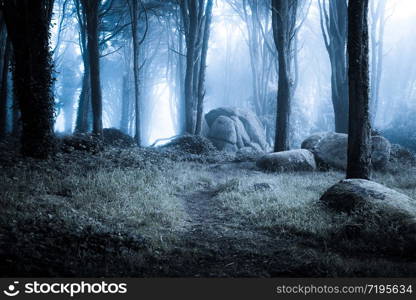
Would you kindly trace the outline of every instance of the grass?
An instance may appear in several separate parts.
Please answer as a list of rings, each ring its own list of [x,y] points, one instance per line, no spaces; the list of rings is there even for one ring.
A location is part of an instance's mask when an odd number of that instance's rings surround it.
[[[66,154],[45,162],[20,159],[10,165],[0,169],[0,243],[3,248],[13,245],[4,253],[0,249],[0,258],[12,261],[7,265],[13,268],[24,256],[33,264],[38,261],[37,269],[26,270],[27,264],[11,274],[39,274],[112,276],[116,275],[181,276],[200,274],[223,276],[356,276],[416,275],[416,268],[413,257],[408,264],[400,260],[408,260],[400,227],[394,222],[386,222],[381,212],[358,211],[351,215],[335,214],[321,206],[318,200],[325,190],[345,176],[342,172],[263,173],[246,164],[214,163],[173,159],[149,150],[121,150],[113,149],[97,155],[89,155],[81,153]],[[416,180],[414,168],[396,174],[374,173],[374,180],[416,199]],[[200,219],[206,218],[205,223],[195,225],[187,198],[193,194],[194,207],[198,207],[199,196],[211,201],[209,206],[201,206]],[[48,261],[51,271],[42,264],[49,247],[58,253]],[[66,258],[67,262],[58,262],[58,256]],[[233,266],[228,272],[223,265]]]
[[[90,227],[97,231],[102,230],[114,232],[126,232],[144,237],[156,247],[162,247],[169,239],[185,229],[187,217],[183,206],[183,202],[174,195],[173,187],[160,169],[155,167],[125,169],[117,168],[97,168],[93,171],[86,171],[75,164],[64,166],[69,171],[62,175],[56,168],[45,167],[40,163],[33,168],[28,165],[11,169],[7,172],[0,172],[0,203],[4,219],[24,219],[31,218],[35,215],[41,218],[58,218],[76,228]]]

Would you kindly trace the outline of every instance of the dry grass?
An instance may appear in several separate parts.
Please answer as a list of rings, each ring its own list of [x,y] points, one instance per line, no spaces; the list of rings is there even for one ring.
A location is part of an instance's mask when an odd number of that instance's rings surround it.
[[[82,229],[88,227],[97,231],[126,232],[146,238],[156,247],[165,247],[167,242],[185,230],[187,217],[183,206],[183,202],[174,195],[174,188],[160,169],[150,166],[142,169],[98,168],[93,172],[87,172],[74,166],[68,165],[69,173],[62,176],[59,171],[42,167],[36,168],[15,168],[8,172],[0,172],[0,205],[2,209],[3,218],[12,219],[27,219],[36,216],[42,218],[56,218],[73,227]]]
[[[399,243],[400,229],[393,223],[383,224],[383,216],[370,212],[358,212],[354,215],[336,215],[322,207],[318,200],[325,190],[345,176],[342,172],[264,173],[244,164],[214,164],[164,159],[153,153],[146,160],[147,150],[137,153],[131,149],[126,152],[108,152],[85,159],[73,159],[67,156],[52,162],[24,161],[6,169],[0,169],[0,206],[2,210],[0,225],[8,228],[18,223],[32,223],[31,227],[53,222],[72,231],[87,231],[96,234],[106,233],[144,237],[154,257],[179,250],[193,257],[203,254],[202,250],[189,245],[192,223],[184,196],[203,191],[209,194],[213,201],[213,215],[218,215],[217,235],[206,241],[201,237],[201,245],[207,245],[205,251],[210,253],[230,244],[236,252],[251,255],[266,252],[264,245],[275,245],[288,258],[286,269],[295,272],[309,263],[315,265],[314,273],[329,276],[364,274],[375,274],[383,268],[376,264],[384,264],[384,269],[400,276],[401,267],[386,261],[379,255],[392,254],[391,244],[383,245],[386,239]],[[400,174],[374,173],[375,180],[410,196],[416,199],[416,178],[414,170],[404,170]],[[127,265],[144,263],[133,250],[129,250],[128,259],[119,252],[113,256],[127,261]],[[296,243],[309,243],[307,248],[298,247]],[[221,244],[211,244],[219,238],[223,239]],[[284,245],[285,239],[291,240],[290,245]],[[359,260],[354,255],[363,255]],[[364,252],[370,255],[364,258]]]

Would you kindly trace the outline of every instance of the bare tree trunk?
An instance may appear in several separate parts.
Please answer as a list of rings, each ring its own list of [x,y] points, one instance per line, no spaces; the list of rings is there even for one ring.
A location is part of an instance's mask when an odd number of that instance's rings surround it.
[[[89,126],[88,121],[89,123],[90,103],[90,76],[89,65],[85,59],[84,62],[84,71],[81,91],[79,99],[79,103],[77,115],[75,132],[80,133],[84,133],[88,131]]]
[[[371,5],[371,61],[370,84],[371,88],[370,105],[370,113],[371,123],[373,126],[376,118],[378,108],[379,98],[380,85],[382,73],[383,59],[384,33],[385,21],[385,9],[387,2],[386,0],[377,0],[377,5],[375,6],[376,1],[372,0]]]
[[[139,48],[138,25],[138,0],[132,0],[131,7],[131,25],[133,44],[133,74],[134,78],[135,102],[134,100],[135,106],[135,133],[134,137],[137,144],[139,147],[141,144],[141,112],[140,99],[139,64]]]
[[[370,169],[371,155],[371,127],[369,113],[369,69],[368,54],[369,48],[368,25],[368,0],[356,0],[349,1],[348,14],[348,40],[347,49],[349,57],[349,70],[348,74],[349,78],[349,125],[347,178],[358,178],[369,179],[371,171]]]
[[[47,158],[55,149],[53,128],[54,110],[54,102],[52,92],[52,64],[49,46],[49,29],[54,1],[48,0],[21,0],[19,1],[4,1],[4,14],[9,36],[13,47],[13,66],[14,92],[21,111],[22,127],[22,151],[23,155],[39,158]]]
[[[128,134],[128,122],[129,116],[130,98],[129,81],[129,77],[127,73],[123,75],[122,90],[122,103],[120,123],[120,130],[124,133]]]
[[[198,90],[197,97],[198,95],[197,111],[196,128],[195,133],[199,135],[202,130],[202,124],[203,108],[205,93],[205,83],[206,63],[208,48],[212,15],[213,0],[208,0],[205,12],[205,24],[203,36],[203,40],[201,53],[200,70],[198,86]]]
[[[279,74],[278,84],[277,107],[276,134],[275,138],[274,151],[284,151],[289,149],[289,140],[290,112],[293,93],[293,84],[291,79],[292,71],[291,69],[293,56],[293,40],[294,38],[298,4],[296,0],[272,0],[272,22],[274,39],[278,54]]]
[[[179,35],[179,54],[177,59],[178,63],[177,81],[179,86],[178,90],[178,94],[180,106],[179,106],[178,110],[180,129],[180,133],[184,133],[186,131],[185,127],[186,121],[186,112],[185,89],[184,90],[185,83],[185,60],[181,53],[183,53],[184,48],[183,44],[183,36],[180,32]]]
[[[1,73],[0,108],[0,138],[4,138],[7,133],[7,115],[8,110],[7,106],[8,94],[8,77],[10,57],[10,41],[7,35],[6,30],[3,30],[4,38],[3,42],[4,44],[2,48],[2,68],[0,69]]]
[[[88,41],[87,45],[90,68],[90,72],[91,98],[93,118],[93,133],[98,136],[101,136],[103,128],[102,121],[102,99],[100,77],[100,63],[98,26],[99,18],[99,9],[101,2],[100,0],[81,0],[86,14],[87,24],[87,37]]]
[[[194,94],[193,81],[195,58],[197,27],[197,0],[182,0],[181,5],[182,17],[184,22],[186,43],[187,52],[186,53],[186,64],[185,79],[184,83],[185,87],[184,89],[185,97],[185,132],[190,134],[194,134],[194,127],[195,121],[193,108],[195,99]]]
[[[326,0],[319,0],[320,14],[320,22],[325,44],[329,57],[331,65],[331,93],[334,112],[335,124],[335,131],[341,133],[348,133],[348,86],[346,45],[347,41],[347,21],[348,15],[347,0],[329,1],[329,9],[326,8]]]

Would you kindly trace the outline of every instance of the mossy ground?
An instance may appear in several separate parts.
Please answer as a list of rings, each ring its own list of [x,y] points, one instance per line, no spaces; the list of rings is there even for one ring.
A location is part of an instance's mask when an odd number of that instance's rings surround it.
[[[364,212],[353,215],[336,215],[324,208],[318,200],[325,190],[345,176],[342,172],[266,173],[257,170],[251,162],[233,162],[229,157],[218,153],[214,156],[188,155],[166,151],[132,148],[125,149],[109,148],[97,154],[75,151],[60,154],[45,161],[25,159],[16,155],[2,156],[0,172],[0,268],[2,276],[83,276],[198,277],[343,276],[416,276],[416,257],[396,247],[400,234],[400,230],[382,222],[382,216]],[[416,179],[413,168],[393,174],[375,173],[375,180],[416,199]]]

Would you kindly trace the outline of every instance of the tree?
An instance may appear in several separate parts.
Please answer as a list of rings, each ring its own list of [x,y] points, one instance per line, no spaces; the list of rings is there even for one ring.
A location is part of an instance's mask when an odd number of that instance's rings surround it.
[[[185,131],[188,133],[193,134],[195,121],[194,114],[194,102],[195,102],[193,85],[194,79],[194,68],[196,53],[196,48],[198,24],[198,8],[204,0],[181,0],[180,3],[182,18],[184,26],[186,50],[187,48],[186,56],[185,87],[184,86],[185,98]]]
[[[331,92],[335,121],[335,131],[341,133],[348,133],[348,86],[347,63],[346,47],[347,39],[347,23],[348,13],[347,0],[329,1],[329,7],[327,10],[326,0],[318,0],[320,11],[320,24],[326,48],[329,56],[331,67]]]
[[[7,34],[7,31],[5,27],[4,19],[1,15],[0,20],[0,139],[5,137],[7,129],[7,115],[8,107],[7,109],[8,89],[8,80],[10,57],[10,40]]]
[[[386,20],[385,13],[385,9],[387,2],[386,0],[378,0],[376,1],[372,0],[370,8],[371,13],[370,16],[370,23],[371,29],[370,33],[371,41],[371,61],[370,84],[371,88],[370,105],[370,115],[372,127],[374,124],[379,104],[379,95],[381,78],[382,74],[384,42],[384,31]]]
[[[197,89],[197,113],[195,134],[201,134],[202,128],[202,122],[203,108],[205,93],[205,82],[206,64],[209,38],[210,34],[210,30],[212,15],[213,0],[207,0],[207,3],[205,11],[204,29],[200,63],[199,70],[199,77]]]
[[[201,59],[204,51],[203,47],[205,31],[207,33],[206,50],[208,49],[209,27],[203,25],[207,23],[207,19],[212,17],[207,15],[207,13],[211,14],[212,7],[207,6],[213,4],[204,0],[180,0],[180,6],[182,22],[184,28],[186,51],[186,67],[184,84],[185,112],[185,131],[193,135],[196,131],[196,117],[195,115],[198,98],[198,85],[201,83],[201,93],[203,89],[203,83],[199,78],[201,74],[201,66],[205,67],[205,63],[201,63]],[[205,70],[202,72],[204,76]]]
[[[371,153],[371,125],[369,115],[369,47],[368,18],[368,0],[356,0],[349,1],[348,12],[348,41],[347,45],[349,69],[348,68],[349,86],[349,114],[348,149],[347,178],[358,178],[369,179],[371,171],[370,169]]]
[[[140,69],[139,64],[139,54],[140,46],[143,42],[146,36],[148,27],[147,20],[147,12],[144,6],[140,0],[141,5],[146,18],[146,29],[142,38],[140,40],[139,37],[138,25],[139,19],[139,0],[128,0],[129,8],[131,23],[131,27],[133,50],[133,69],[134,83],[135,123],[135,133],[134,137],[138,146],[142,145],[141,144],[141,113],[140,92],[140,88],[139,73]]]
[[[246,26],[247,32],[245,39],[248,47],[250,60],[250,66],[252,79],[251,81],[253,93],[252,102],[254,110],[259,117],[262,117],[270,114],[270,88],[269,90],[270,81],[277,77],[277,55],[275,46],[273,44],[273,37],[270,14],[270,1],[264,0],[236,0],[228,2],[238,14],[244,22]]]
[[[15,97],[20,108],[22,124],[22,154],[38,158],[46,158],[54,151],[55,147],[53,129],[54,110],[53,106],[54,102],[52,94],[52,69],[51,54],[49,48],[49,29],[53,6],[53,0],[9,0],[2,3],[5,20],[13,51],[13,80]]]
[[[87,44],[88,56],[90,67],[90,72],[91,98],[93,117],[93,133],[98,136],[102,135],[103,128],[102,121],[102,102],[100,70],[100,62],[99,39],[99,9],[102,1],[92,0],[82,0],[83,10],[85,11],[87,27]]]
[[[296,24],[298,5],[298,0],[272,0],[272,24],[274,40],[278,55],[278,76],[277,115],[274,151],[284,151],[289,149],[289,137],[290,111],[293,94],[293,82],[292,78],[293,72],[293,49],[296,32]]]
[[[78,23],[79,33],[79,44],[83,61],[84,69],[83,73],[81,93],[80,92],[78,109],[76,121],[75,132],[84,133],[88,131],[89,125],[88,121],[91,108],[90,85],[90,68],[88,52],[87,45],[87,33],[86,24],[87,22],[86,17],[85,10],[82,9],[80,0],[74,0],[76,14]]]

